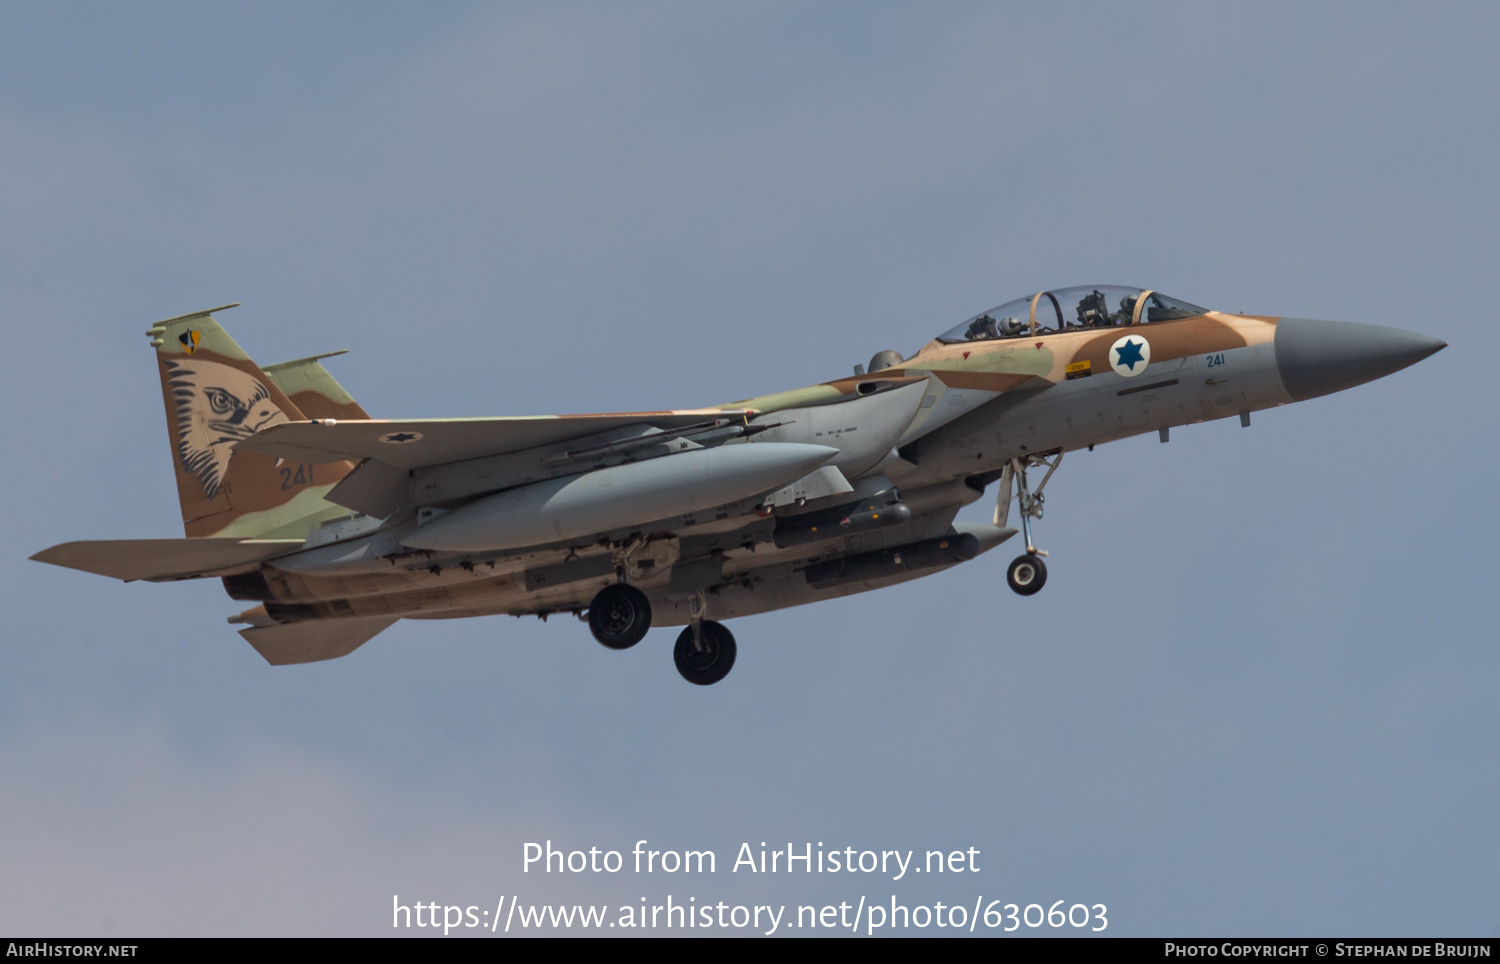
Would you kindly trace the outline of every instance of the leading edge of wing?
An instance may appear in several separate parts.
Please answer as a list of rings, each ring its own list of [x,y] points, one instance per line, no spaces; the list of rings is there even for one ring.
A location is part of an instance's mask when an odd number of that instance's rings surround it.
[[[752,409],[706,409],[632,413],[407,420],[314,420],[283,423],[264,430],[238,444],[235,450],[255,452],[293,461],[318,463],[346,460],[374,459],[407,470],[502,454],[558,443],[627,425],[648,424],[664,429],[683,427],[714,418],[738,418],[756,414]]]

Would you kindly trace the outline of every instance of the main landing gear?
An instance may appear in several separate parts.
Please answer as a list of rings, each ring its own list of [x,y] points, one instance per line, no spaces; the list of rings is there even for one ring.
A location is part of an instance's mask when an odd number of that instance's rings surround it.
[[[737,652],[736,642],[732,633],[721,623],[704,618],[706,609],[704,596],[701,592],[690,600],[691,622],[678,637],[673,652],[675,666],[684,679],[696,685],[710,685],[723,679],[733,667]],[[600,590],[590,603],[587,618],[591,632],[596,640],[610,649],[621,650],[631,648],[645,636],[650,627],[652,615],[650,601],[641,591],[625,583],[616,583]]]
[[[1047,570],[1042,558],[1049,554],[1035,546],[1031,530],[1031,519],[1042,519],[1044,500],[1043,489],[1062,461],[1063,453],[1059,452],[1049,460],[1044,456],[1030,456],[1010,460],[1003,471],[993,519],[995,526],[1005,527],[1008,516],[1013,482],[1017,489],[1016,501],[1018,505],[1026,552],[1012,561],[1007,570],[1007,582],[1012,590],[1022,596],[1034,595],[1042,589],[1047,580]],[[1027,468],[1044,465],[1049,469],[1034,492],[1028,488]]]
[[[650,627],[652,615],[649,600],[641,591],[625,583],[617,583],[600,590],[593,599],[588,610],[588,623],[594,638],[607,648],[618,650],[628,649],[643,639]]]
[[[733,667],[737,651],[734,635],[720,623],[706,618],[706,595],[700,591],[689,600],[690,623],[677,638],[673,654],[676,667],[684,679],[696,685],[710,685],[723,679]]]
[[[631,648],[643,639],[651,626],[652,608],[646,595],[628,583],[628,579],[632,564],[632,556],[647,544],[644,540],[636,539],[628,544],[617,544],[613,559],[619,581],[600,590],[593,598],[589,606],[587,618],[591,632],[595,639],[607,648],[618,650]]]
[[[673,654],[676,667],[684,679],[696,685],[710,685],[723,679],[733,667],[737,652],[734,636],[724,625],[712,620],[698,620],[686,627],[677,638]]]

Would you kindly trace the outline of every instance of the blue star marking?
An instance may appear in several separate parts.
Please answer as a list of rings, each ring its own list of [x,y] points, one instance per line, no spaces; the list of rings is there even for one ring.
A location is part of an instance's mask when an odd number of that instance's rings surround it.
[[[1141,351],[1142,344],[1132,340],[1127,342],[1122,346],[1116,349],[1117,355],[1117,360],[1116,364],[1126,367],[1134,373],[1134,364],[1145,361]]]
[[[385,441],[398,443],[411,441],[418,437],[414,433],[399,432],[386,436]]]

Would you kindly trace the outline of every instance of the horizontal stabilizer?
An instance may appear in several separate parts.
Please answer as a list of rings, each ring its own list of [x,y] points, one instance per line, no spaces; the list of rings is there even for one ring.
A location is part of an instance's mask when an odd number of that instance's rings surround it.
[[[752,411],[712,409],[612,414],[419,420],[313,420],[276,424],[237,444],[235,450],[262,453],[295,462],[319,463],[346,460],[374,459],[403,470],[452,463],[563,442],[630,425],[649,425],[667,429],[697,424],[713,418],[741,418]]]
[[[327,660],[347,655],[397,621],[389,617],[363,617],[304,621],[281,625],[242,629],[239,633],[272,665],[296,664]]]
[[[85,541],[64,543],[39,552],[29,558],[34,560],[128,581],[143,580],[156,582],[225,575],[257,565],[264,560],[289,553],[305,543],[299,539],[167,538],[161,539]]]

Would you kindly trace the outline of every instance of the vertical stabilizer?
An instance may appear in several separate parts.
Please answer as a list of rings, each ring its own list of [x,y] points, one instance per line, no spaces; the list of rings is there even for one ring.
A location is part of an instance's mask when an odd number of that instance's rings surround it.
[[[370,419],[369,415],[320,363],[322,359],[345,354],[347,349],[265,366],[265,373],[293,402],[308,419]]]
[[[234,450],[235,444],[260,430],[282,422],[304,419],[302,411],[244,352],[211,315],[235,304],[160,321],[147,332],[156,350],[182,517],[187,536],[303,538],[318,521],[348,512],[322,498],[353,466],[346,462],[313,465],[284,462],[273,457]]]

